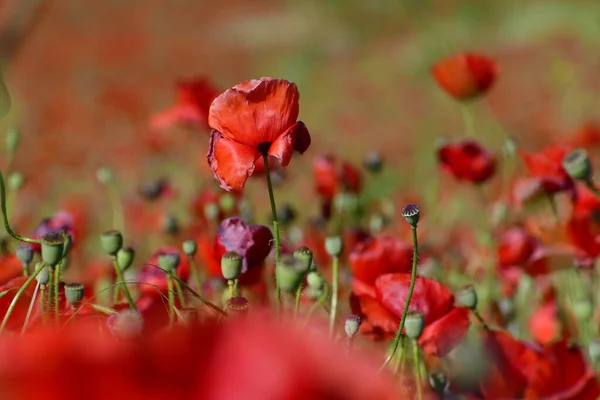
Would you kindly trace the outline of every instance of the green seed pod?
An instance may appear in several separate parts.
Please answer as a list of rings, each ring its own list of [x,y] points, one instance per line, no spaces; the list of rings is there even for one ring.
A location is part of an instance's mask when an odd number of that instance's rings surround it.
[[[64,285],[65,292],[65,296],[67,300],[72,307],[78,307],[80,304],[84,296],[84,286],[79,283],[68,283]]]
[[[49,283],[50,277],[50,272],[48,267],[44,266],[40,272],[36,277],[36,279],[40,284],[41,285],[46,285]],[[35,266],[35,270],[39,269],[42,264],[43,266],[43,260],[42,262],[41,260],[37,262]]]
[[[123,237],[120,231],[116,230],[111,230],[104,232],[101,236],[101,244],[104,251],[111,256],[115,256],[120,249],[122,248],[123,244]]]
[[[249,302],[246,297],[240,296],[235,296],[228,299],[226,303],[226,306],[228,310],[236,314],[244,314],[248,312],[249,308]]]
[[[418,205],[416,204],[408,204],[403,207],[402,212],[403,217],[404,217],[409,224],[415,229],[420,219],[420,209]]]
[[[97,178],[100,183],[105,184],[106,184],[112,181],[114,177],[113,172],[107,167],[102,167],[97,170]]]
[[[220,209],[218,204],[213,202],[209,203],[207,203],[204,207],[204,212],[205,218],[209,221],[216,221],[218,218],[220,213]]]
[[[358,333],[361,323],[361,318],[356,315],[352,314],[346,318],[344,326],[346,335],[348,338],[352,338]]]
[[[177,270],[180,260],[179,254],[175,253],[166,253],[159,255],[158,260],[159,267],[164,270],[173,273]]]
[[[50,232],[43,236],[41,243],[41,255],[44,262],[49,266],[56,266],[60,262],[63,257],[65,246],[65,238],[64,234],[57,232]]]
[[[406,315],[405,326],[405,331],[407,336],[412,339],[416,340],[420,337],[423,332],[424,328],[424,315],[419,312],[411,311]]]
[[[318,272],[316,271],[312,271],[308,273],[307,278],[307,283],[310,288],[321,291],[325,285],[325,281],[324,277]]]
[[[17,247],[16,252],[16,256],[23,265],[25,269],[32,261],[34,255],[34,251],[32,246],[28,244],[24,244]]]
[[[304,246],[302,246],[294,251],[293,256],[294,258],[300,262],[305,264],[305,267],[307,271],[311,268],[313,260],[313,253],[308,247]]]
[[[15,154],[18,147],[19,146],[21,137],[21,133],[19,129],[15,127],[9,129],[6,136],[5,141],[6,148],[10,154]]]
[[[306,264],[297,260],[292,256],[287,255],[281,257],[280,261],[276,266],[276,280],[281,290],[287,292],[292,292],[296,291],[303,281],[307,271],[306,268]]]
[[[231,251],[224,254],[221,259],[221,270],[224,278],[228,280],[233,280],[238,279],[242,272],[243,264],[243,259],[239,253]]]
[[[228,214],[232,213],[235,209],[236,204],[236,200],[234,196],[232,194],[228,193],[224,193],[224,194],[220,196],[219,201],[220,207],[224,212]]]
[[[592,176],[592,168],[587,151],[582,148],[578,148],[569,153],[563,158],[562,165],[566,172],[575,180],[589,182]]]
[[[197,252],[197,242],[192,239],[188,239],[183,242],[182,247],[184,254],[185,254],[189,256],[194,256]]]
[[[20,190],[23,185],[25,181],[25,179],[22,173],[18,172],[13,172],[8,176],[7,185],[10,190],[14,192]]]
[[[123,247],[118,251],[116,255],[117,263],[120,269],[124,271],[128,269],[133,263],[135,256],[135,250],[131,247]]]
[[[478,300],[476,291],[472,285],[467,285],[455,292],[455,305],[459,307],[466,307],[474,311],[477,308]]]
[[[327,253],[332,257],[338,257],[342,254],[343,250],[343,240],[341,236],[330,236],[325,239],[325,248]]]

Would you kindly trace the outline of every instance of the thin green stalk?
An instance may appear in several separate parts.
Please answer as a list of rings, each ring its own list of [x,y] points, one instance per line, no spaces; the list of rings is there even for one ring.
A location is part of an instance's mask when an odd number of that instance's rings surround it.
[[[40,304],[40,309],[42,320],[42,321],[46,322],[46,285],[42,285],[40,289],[40,300],[39,298]]]
[[[122,290],[126,298],[131,309],[137,311],[137,308],[128,287],[124,277],[123,272],[117,261],[116,257],[113,257],[113,262],[114,266],[117,276],[118,281],[114,284],[121,284]]]
[[[420,365],[419,346],[417,341],[413,339],[413,367],[415,376],[417,391],[417,396],[418,400],[423,400],[422,387],[422,381],[421,376]]]
[[[310,321],[311,317],[314,312],[319,306],[324,305],[325,302],[329,296],[330,291],[330,287],[327,283],[323,292],[323,293],[319,299],[312,305],[307,314],[305,322],[305,326]]]
[[[222,309],[192,289],[190,286],[175,275],[172,275],[172,278],[180,284],[182,288],[188,290],[193,296],[199,300],[213,311],[221,316],[227,316],[227,313]],[[168,272],[161,268],[157,267],[158,268],[167,273]]]
[[[301,296],[303,288],[303,284],[301,283],[297,289],[296,292],[295,300],[294,315],[294,320],[293,318],[294,323],[296,322],[299,311],[300,305]]]
[[[38,281],[35,288],[26,316],[26,318],[22,327],[20,334],[22,336],[24,335],[29,323],[30,318],[35,304],[37,299],[37,295],[40,288],[40,282]]]
[[[181,285],[175,280],[171,277],[168,278],[171,279],[172,279],[174,283],[175,288],[177,292],[178,297],[182,308],[185,308],[186,306],[185,298]]]
[[[12,314],[17,303],[20,298],[31,283],[43,269],[45,265],[44,263],[40,263],[39,267],[35,270],[33,274],[29,277],[19,289],[12,300],[9,306],[0,326],[0,335],[4,331],[9,319]]]
[[[600,191],[596,186],[591,179],[590,179],[585,182],[586,187],[596,196],[596,197],[600,199]]]
[[[60,281],[61,265],[60,263],[55,266],[54,275],[54,311],[55,319],[58,323],[60,314]]]
[[[402,332],[404,328],[404,326],[410,303],[413,293],[417,275],[418,251],[418,247],[417,230],[416,225],[412,225],[413,249],[413,262],[411,276],[411,280],[408,293],[407,298],[403,312],[398,330],[393,342],[392,349],[390,353],[382,365],[381,369],[385,368],[394,357],[398,347],[401,338],[403,334]]]
[[[400,350],[400,356],[396,355],[394,359],[394,366],[393,371],[396,375],[399,371],[401,376],[402,376],[404,371],[405,357],[406,351],[405,345],[406,341],[406,337],[404,335],[401,337]]]
[[[234,285],[234,281],[232,280],[228,280],[228,284],[229,298],[231,298],[235,297]]]
[[[41,240],[31,239],[20,235],[13,231],[9,223],[7,215],[6,202],[6,191],[4,177],[0,171],[0,206],[3,218],[4,226],[7,233],[15,239],[23,242],[30,243],[41,244]]]
[[[125,234],[125,221],[123,205],[120,198],[118,188],[114,178],[107,183],[107,193],[111,204],[112,214],[112,222],[114,229],[117,229],[121,231],[124,236]]]
[[[339,291],[339,256],[334,256],[332,264],[332,286],[331,309],[329,319],[329,333],[332,337],[334,333],[335,322],[337,310]]]
[[[473,309],[472,312],[481,324],[485,330],[489,331],[490,329],[489,327],[480,314],[477,309]]]
[[[195,258],[194,257],[190,255],[188,258],[193,278],[197,286],[198,291],[202,293],[202,281],[200,277],[199,271],[197,270],[197,266],[195,262]]]
[[[274,193],[271,179],[267,152],[262,154],[263,157],[265,172],[271,208],[273,223],[273,232],[275,244],[275,265],[279,264],[280,258],[280,240],[279,227],[277,215],[276,205],[274,197]],[[281,290],[279,284],[275,277],[276,289],[276,305],[277,311],[279,314],[281,303]]]
[[[462,106],[463,116],[463,120],[465,125],[466,133],[468,137],[476,137],[475,126],[474,114],[471,103],[465,102]]]
[[[168,302],[169,304],[169,328],[173,325],[175,317],[175,300],[174,295],[173,280],[169,277],[167,277]]]

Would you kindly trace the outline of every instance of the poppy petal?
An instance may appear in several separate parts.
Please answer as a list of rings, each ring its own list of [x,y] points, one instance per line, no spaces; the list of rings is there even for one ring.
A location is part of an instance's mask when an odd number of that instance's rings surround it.
[[[470,324],[470,312],[468,308],[461,307],[457,307],[441,318],[431,324],[426,326],[421,337],[419,339],[419,343],[426,353],[443,357],[463,341],[468,332]]]
[[[279,159],[282,167],[286,168],[290,161],[294,150],[298,151],[302,154],[307,149],[311,142],[310,135],[305,125],[301,122],[297,122],[274,141],[269,150],[268,154]]]
[[[220,132],[213,130],[211,134],[207,159],[216,179],[222,188],[229,191],[242,189],[247,179],[253,173],[255,160],[260,157],[260,153],[253,148],[225,138]]]

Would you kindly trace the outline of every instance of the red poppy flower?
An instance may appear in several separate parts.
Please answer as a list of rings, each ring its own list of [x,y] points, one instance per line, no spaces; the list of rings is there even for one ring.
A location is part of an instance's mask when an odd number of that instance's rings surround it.
[[[16,303],[16,305],[7,322],[6,329],[16,331],[21,329],[25,320],[36,285],[33,283],[28,286],[26,290]],[[10,304],[14,298],[17,292],[28,278],[21,276],[15,278],[0,286],[0,293],[5,293],[0,299],[0,321],[4,318],[8,310]]]
[[[190,271],[190,265],[187,257],[176,248],[170,247],[162,247],[151,257],[147,263],[143,265],[137,275],[137,281],[140,282],[139,287],[140,292],[151,297],[160,295],[160,293],[164,294],[168,291],[166,273],[157,267],[159,256],[165,254],[175,254],[179,255],[179,265],[177,269],[177,275],[182,281],[187,281]]]
[[[544,345],[549,344],[556,340],[561,335],[561,325],[558,316],[558,306],[555,300],[551,300],[536,308],[529,318],[528,325],[532,339],[539,343]]]
[[[574,197],[574,183],[562,166],[562,161],[565,155],[569,152],[569,148],[561,146],[548,146],[538,153],[527,153],[521,152],[520,154],[531,177],[536,179],[544,193],[551,195],[563,191],[569,191]]]
[[[477,142],[468,140],[463,142],[446,144],[437,149],[437,154],[438,160],[443,170],[458,179],[474,183],[482,183],[488,180],[494,174],[496,167],[495,159]]]
[[[598,146],[600,143],[600,127],[593,123],[585,123],[580,126],[573,132],[568,135],[568,139],[566,141],[569,146],[573,148],[590,148]]]
[[[498,73],[498,68],[496,63],[492,60],[484,55],[472,53],[461,53],[440,61],[432,67],[432,73],[438,84],[442,89],[450,95],[459,100],[467,100],[478,96],[484,93],[492,86]]]
[[[492,331],[485,331],[484,336],[484,345],[492,359],[486,379],[481,383],[481,392],[484,399],[497,399],[501,398],[512,399],[522,398],[527,399],[556,399],[567,400],[571,399],[590,400],[595,399],[600,393],[600,388],[591,367],[586,362],[584,354],[579,348],[568,345],[565,339],[544,347],[529,345],[519,341],[506,332]]]
[[[15,254],[10,254],[0,254],[0,285],[5,284],[12,279],[20,276],[23,272],[23,265],[18,259]]]
[[[587,216],[573,215],[566,225],[566,232],[571,244],[575,247],[579,265],[592,267],[595,260],[600,254],[600,233],[598,224],[595,224],[593,220]]]
[[[374,285],[377,278],[381,275],[400,272],[405,273],[410,273],[412,266],[413,251],[412,246],[396,238],[390,237],[378,237],[369,239],[358,244],[351,252],[348,259],[351,271],[354,279],[368,285]]]
[[[454,296],[451,291],[437,281],[417,276],[414,292],[410,302],[409,311],[418,311],[423,313],[425,318],[425,328],[419,340],[420,345],[426,353],[438,356],[444,356],[459,344],[466,337],[470,323],[470,309],[454,306]],[[355,294],[352,303],[353,312],[362,317],[360,332],[373,338],[391,338],[397,331],[409,290],[411,275],[400,273],[381,275],[376,279],[373,290],[374,296],[369,296],[366,290],[359,294]]]
[[[134,340],[116,338],[105,330],[99,332],[97,327],[73,325],[63,330],[46,330],[30,334],[25,338],[0,337],[0,384],[4,398],[24,400],[39,399],[57,400],[73,397],[96,399],[115,398],[148,399],[186,399],[199,398],[207,400],[259,399],[270,400],[330,399],[343,400],[390,400],[404,398],[396,381],[390,374],[378,372],[378,363],[357,351],[349,352],[341,346],[332,344],[326,336],[318,332],[310,334],[268,321],[251,318],[245,321],[238,319],[221,323],[203,323],[186,328],[178,326],[153,336],[143,335]],[[63,379],[66,372],[71,379]]]
[[[282,79],[262,78],[258,80],[245,81],[226,91],[215,99],[209,110],[209,124],[212,130],[207,157],[208,162],[221,187],[227,190],[241,189],[249,176],[253,174],[256,161],[264,154],[276,157],[285,169],[289,163],[294,149],[302,154],[310,146],[310,136],[304,124],[297,120],[299,112],[299,95],[296,85]]]
[[[332,155],[326,155],[315,158],[313,165],[313,169],[317,193],[329,200],[333,199],[336,194],[340,192],[346,192],[357,193],[361,190],[362,178],[360,170],[347,162],[338,160]]]

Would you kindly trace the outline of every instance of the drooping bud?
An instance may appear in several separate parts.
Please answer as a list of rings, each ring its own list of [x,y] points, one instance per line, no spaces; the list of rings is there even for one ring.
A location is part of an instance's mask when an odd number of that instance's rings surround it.
[[[472,285],[467,285],[455,292],[455,305],[459,307],[466,307],[474,311],[477,308],[478,300],[476,291]]]
[[[163,270],[171,273],[175,273],[180,262],[179,254],[175,253],[164,253],[159,255],[158,260],[159,267]]]
[[[296,260],[305,264],[307,272],[309,270],[310,270],[313,260],[313,253],[308,247],[304,246],[302,246],[294,251],[293,256]]]
[[[415,229],[420,219],[420,209],[418,205],[416,204],[408,204],[404,206],[402,210],[402,214],[406,221]]]
[[[575,180],[589,182],[592,176],[592,168],[587,151],[581,147],[568,153],[562,160],[562,165],[565,171]]]
[[[338,257],[342,254],[343,250],[343,240],[341,236],[330,236],[325,239],[325,249],[328,254],[332,257]]]
[[[243,264],[243,259],[241,255],[236,252],[232,251],[224,254],[221,259],[221,270],[224,278],[228,280],[233,280],[238,279],[242,272]]]
[[[41,270],[36,277],[36,279],[40,284],[41,285],[47,285],[49,282],[50,276],[50,272],[48,266],[44,266]],[[43,265],[43,261],[41,260],[36,263],[35,268],[36,271]]]
[[[412,339],[416,340],[420,337],[423,332],[424,328],[424,317],[423,313],[414,311],[409,311],[406,317],[405,324],[405,331],[407,336]]]
[[[128,309],[119,313],[109,316],[107,320],[107,325],[114,336],[121,339],[126,340],[134,339],[140,336],[143,330],[144,322],[142,315],[134,310]]]
[[[120,249],[122,248],[123,244],[123,237],[120,231],[116,230],[109,230],[102,233],[101,238],[101,245],[104,251],[111,256],[115,256]]]
[[[116,253],[117,263],[123,271],[128,269],[133,263],[135,256],[135,250],[131,247],[123,247]]]
[[[346,335],[349,338],[353,338],[358,332],[361,324],[361,320],[359,316],[352,314],[346,318],[344,326]]]
[[[70,305],[75,308],[79,306],[84,296],[84,286],[80,283],[68,283],[64,285],[65,292],[65,296]]]
[[[192,239],[188,239],[183,242],[182,247],[183,251],[187,256],[191,256],[193,257],[197,252],[198,247],[196,242]]]
[[[292,256],[286,255],[287,256],[282,256],[276,266],[276,280],[279,287],[282,291],[289,292],[295,292],[302,283],[307,272],[307,264],[299,261]]]
[[[19,260],[22,264],[25,269],[32,261],[34,255],[34,251],[33,247],[29,244],[23,244],[19,246],[18,246],[16,250],[16,255]]]
[[[44,262],[49,266],[56,266],[62,259],[65,246],[65,237],[62,233],[56,232],[50,232],[43,236],[41,243],[41,255]]]

